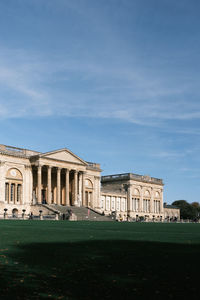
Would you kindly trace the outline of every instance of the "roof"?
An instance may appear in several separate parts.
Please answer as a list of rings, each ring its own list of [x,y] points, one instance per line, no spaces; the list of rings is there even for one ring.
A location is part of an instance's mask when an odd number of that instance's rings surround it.
[[[142,175],[131,173],[124,173],[122,174],[118,174],[103,176],[101,178],[102,183],[107,182],[122,181],[129,180],[133,179],[132,180],[140,181],[157,184],[162,185],[164,185],[162,179],[152,177],[148,175]]]
[[[174,205],[171,205],[164,203],[164,208],[175,209],[180,209],[180,208]]]

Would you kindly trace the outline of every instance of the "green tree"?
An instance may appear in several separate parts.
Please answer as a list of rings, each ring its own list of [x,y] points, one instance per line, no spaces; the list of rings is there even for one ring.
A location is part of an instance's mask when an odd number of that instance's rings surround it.
[[[194,220],[198,219],[200,211],[200,206],[197,205],[197,202],[193,202],[192,204],[189,203],[185,200],[177,200],[172,203],[172,205],[178,206],[176,207],[180,208],[180,217],[183,219],[189,219]]]

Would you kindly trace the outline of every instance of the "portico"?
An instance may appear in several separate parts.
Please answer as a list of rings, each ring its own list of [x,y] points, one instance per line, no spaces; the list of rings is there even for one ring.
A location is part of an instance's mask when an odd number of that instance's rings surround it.
[[[60,150],[34,156],[31,157],[31,161],[33,182],[33,204],[53,204],[71,206],[88,206],[93,207],[93,198],[98,197],[98,193],[95,193],[94,189],[96,182],[96,177],[100,183],[100,177],[97,176],[101,171],[96,164],[89,163],[89,164],[65,149]]]
[[[64,205],[68,206],[71,205],[80,206],[84,205],[85,201],[85,179],[84,181],[85,173],[83,170],[76,169],[62,168],[57,166],[49,165],[44,165],[41,164],[32,166],[33,182],[33,194],[35,197],[34,201],[39,204],[53,204]]]

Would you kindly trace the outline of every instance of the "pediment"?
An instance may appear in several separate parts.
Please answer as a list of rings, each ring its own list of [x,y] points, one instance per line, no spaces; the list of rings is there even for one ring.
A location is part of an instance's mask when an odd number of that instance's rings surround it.
[[[69,162],[76,163],[84,165],[87,165],[87,163],[83,160],[67,149],[62,149],[60,150],[54,151],[42,154],[40,157],[44,157],[46,158],[58,160],[63,161]]]

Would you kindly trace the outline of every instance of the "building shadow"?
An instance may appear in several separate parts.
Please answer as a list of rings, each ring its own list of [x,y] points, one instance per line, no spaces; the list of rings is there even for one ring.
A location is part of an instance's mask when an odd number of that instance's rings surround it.
[[[1,257],[0,272],[0,294],[1,299],[115,299],[159,299],[163,297],[168,299],[183,298],[198,299],[200,294],[199,289],[199,261],[200,245],[179,244],[152,242],[146,242],[122,240],[99,240],[97,241],[63,243],[39,243],[18,245],[15,252],[7,252]]]

